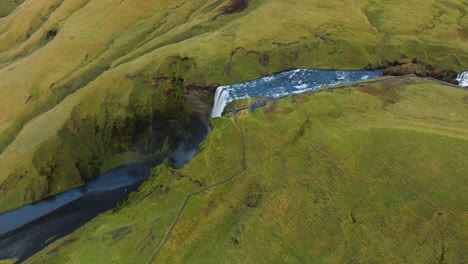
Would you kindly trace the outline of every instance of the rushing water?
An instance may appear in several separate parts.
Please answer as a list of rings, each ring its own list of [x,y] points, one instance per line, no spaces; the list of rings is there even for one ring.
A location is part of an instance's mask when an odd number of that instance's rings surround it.
[[[468,71],[463,72],[459,73],[456,79],[459,83],[459,86],[466,87],[468,87]]]
[[[304,69],[299,69],[291,71],[285,72],[246,82],[225,86],[221,86],[216,89],[215,100],[212,112],[211,117],[220,117],[226,105],[230,102],[236,99],[242,99],[254,97],[277,97],[289,94],[299,93],[310,90],[316,89],[321,87],[354,82],[374,78],[378,78],[384,74],[379,70],[369,71],[350,71],[328,70]]]

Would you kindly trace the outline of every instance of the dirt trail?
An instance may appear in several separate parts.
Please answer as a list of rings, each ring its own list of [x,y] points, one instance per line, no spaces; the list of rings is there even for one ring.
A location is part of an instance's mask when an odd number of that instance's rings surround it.
[[[231,111],[233,117],[233,121],[235,125],[239,128],[242,139],[243,148],[242,153],[242,169],[225,179],[221,181],[190,194],[187,196],[183,204],[179,210],[177,216],[166,235],[149,262],[149,264],[153,263],[156,258],[169,239],[173,231],[178,223],[183,212],[189,202],[190,198],[213,188],[222,184],[226,183],[247,170],[246,159],[246,145],[244,133],[242,127],[238,121],[237,116],[237,110]]]

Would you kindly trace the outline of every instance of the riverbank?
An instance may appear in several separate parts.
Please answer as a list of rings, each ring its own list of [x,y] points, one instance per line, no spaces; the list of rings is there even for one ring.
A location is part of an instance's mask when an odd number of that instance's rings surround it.
[[[150,169],[163,162],[162,157],[155,157],[150,161],[138,164],[125,165],[107,172],[88,182],[85,186],[65,192],[36,203],[0,215],[0,259],[17,258],[20,263],[56,240],[71,233],[98,215],[112,209],[116,211],[127,198],[129,194],[137,189],[150,175]],[[205,123],[200,123],[200,127],[195,127],[188,141],[180,142],[178,147],[168,154],[167,161],[172,163],[175,169],[180,168],[189,161],[198,150],[198,146],[204,139],[209,132],[209,126]]]
[[[0,236],[0,259],[17,258],[20,263],[53,242],[65,236],[70,234],[100,214],[116,207],[116,202],[126,200],[131,192],[136,191],[143,181],[141,181],[114,189],[97,191],[88,193],[77,199],[60,207],[52,212],[42,216],[40,218],[26,224],[19,228]]]

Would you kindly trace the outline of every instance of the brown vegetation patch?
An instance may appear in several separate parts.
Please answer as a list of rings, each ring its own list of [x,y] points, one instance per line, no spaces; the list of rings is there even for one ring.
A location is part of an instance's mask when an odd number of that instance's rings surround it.
[[[465,96],[461,98],[461,102],[465,104],[468,104],[468,95],[466,96]]]
[[[246,206],[253,208],[255,208],[259,206],[263,198],[263,189],[257,184],[253,184],[249,186],[249,190],[244,202]]]
[[[175,90],[175,88],[170,88],[165,90],[164,89],[163,93],[166,97],[172,94]]]
[[[343,115],[343,111],[339,108],[334,108],[328,112],[327,115],[328,117],[333,118],[339,118]]]
[[[262,112],[265,114],[269,114],[274,113],[277,109],[278,108],[277,103],[276,101],[269,101],[267,104],[267,106],[262,108]]]
[[[25,103],[26,105],[33,97],[33,96],[29,96]]]
[[[308,95],[299,95],[291,97],[291,103],[298,104],[300,104],[308,102],[310,100],[310,96]]]
[[[107,233],[109,236],[110,234],[113,240],[114,240],[122,236],[123,233],[129,229],[130,229],[130,226],[125,226],[127,227],[122,227],[115,229],[112,231]]]
[[[248,7],[249,1],[250,0],[231,0],[228,4],[221,8],[222,13],[220,14],[230,14],[239,13],[243,11]]]
[[[312,127],[312,123],[308,116],[307,118],[302,124],[299,129],[299,130],[295,136],[294,135],[293,143],[296,143],[299,139],[303,137],[307,130],[311,128]]]
[[[79,239],[77,236],[76,238],[72,238],[67,240],[60,245],[60,247],[64,247],[69,245],[75,242]]]
[[[437,66],[428,64],[417,59],[413,59],[410,63],[401,63],[397,61],[392,62],[388,62],[388,67],[383,70],[384,74],[394,76],[402,76],[412,74],[422,77],[430,77],[441,80],[448,81],[454,79],[456,75],[456,72],[449,70],[447,70]]]
[[[208,202],[208,206],[204,208],[203,209],[203,214],[205,217],[209,216],[212,211],[216,208],[218,207],[217,203],[221,198],[220,196],[215,194]]]
[[[394,104],[399,101],[400,97],[400,91],[403,89],[399,86],[387,85],[374,86],[366,84],[359,87],[357,90],[375,96],[383,102],[383,106],[386,107],[389,105]]]

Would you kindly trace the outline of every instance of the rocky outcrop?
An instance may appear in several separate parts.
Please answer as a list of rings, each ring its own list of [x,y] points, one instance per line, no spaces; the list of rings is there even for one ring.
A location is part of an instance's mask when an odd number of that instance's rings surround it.
[[[243,11],[248,7],[249,3],[250,0],[230,0],[230,2],[225,6],[221,8],[222,14],[230,14],[239,13]]]
[[[417,59],[413,59],[411,62],[405,63],[396,61],[391,63],[383,70],[384,74],[394,76],[414,75],[422,77],[430,77],[444,81],[453,83],[457,83],[455,79],[457,75],[456,71],[444,69],[441,67],[428,64]]]

